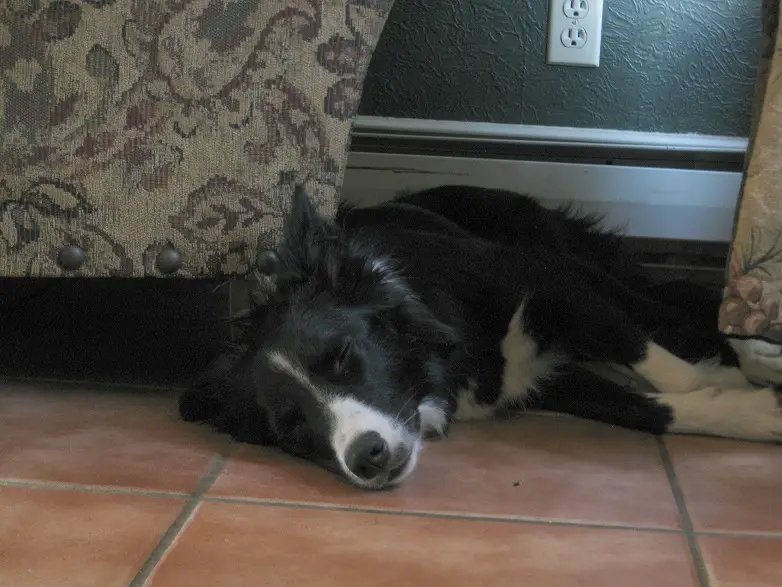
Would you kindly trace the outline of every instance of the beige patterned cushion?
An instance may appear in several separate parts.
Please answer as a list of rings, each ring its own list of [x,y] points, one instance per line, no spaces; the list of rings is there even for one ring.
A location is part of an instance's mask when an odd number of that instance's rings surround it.
[[[761,338],[782,344],[782,52],[782,31],[780,24],[781,0],[764,0],[764,40],[758,76],[757,94],[750,150],[737,212],[723,301],[719,313],[719,327],[725,334]],[[759,345],[763,353],[769,353],[765,345]],[[778,358],[781,350],[778,346],[775,352]]]
[[[0,5],[0,275],[13,276],[132,276],[161,275],[156,262],[161,250],[173,248],[181,257],[181,269],[174,275],[190,277],[246,273],[257,250],[275,247],[295,183],[303,183],[324,213],[333,213],[344,172],[351,120],[356,111],[368,63],[393,0],[1,0]],[[68,245],[82,249],[87,259],[78,270],[65,272],[58,264],[58,254]]]

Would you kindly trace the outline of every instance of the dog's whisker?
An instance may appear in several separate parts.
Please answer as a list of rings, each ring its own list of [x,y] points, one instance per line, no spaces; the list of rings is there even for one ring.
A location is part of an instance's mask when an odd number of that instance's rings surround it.
[[[399,418],[404,410],[410,403],[410,402],[414,400],[416,396],[415,391],[421,385],[416,383],[416,385],[408,389],[406,393],[409,394],[407,398],[400,408],[396,414],[393,419],[395,420]]]

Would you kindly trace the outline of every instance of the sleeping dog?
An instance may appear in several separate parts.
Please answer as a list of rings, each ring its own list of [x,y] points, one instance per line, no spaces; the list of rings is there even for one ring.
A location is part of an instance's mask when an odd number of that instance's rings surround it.
[[[360,488],[379,489],[398,485],[414,471],[424,438],[444,436],[454,420],[483,419],[508,411],[531,408],[556,411],[650,433],[691,433],[765,441],[782,439],[782,416],[776,388],[755,388],[742,374],[736,352],[716,328],[718,302],[696,287],[681,283],[655,287],[624,251],[621,236],[599,228],[597,219],[544,208],[531,198],[507,192],[446,185],[365,209],[343,205],[334,220],[321,218],[304,192],[298,188],[286,226],[271,298],[252,313],[243,329],[243,340],[227,347],[179,400],[183,419],[206,423],[242,442],[271,445],[327,468]]]

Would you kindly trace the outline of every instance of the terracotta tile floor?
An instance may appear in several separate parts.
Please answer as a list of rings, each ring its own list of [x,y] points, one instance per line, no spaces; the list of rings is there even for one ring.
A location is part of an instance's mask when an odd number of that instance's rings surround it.
[[[782,447],[699,438],[672,437],[663,443],[652,437],[564,417],[529,414],[511,421],[456,427],[448,440],[428,445],[416,474],[402,489],[378,493],[359,492],[309,464],[292,461],[273,450],[234,446],[204,429],[178,421],[175,392],[147,387],[0,380],[0,587],[195,587],[448,585],[602,587],[781,587],[782,577]]]

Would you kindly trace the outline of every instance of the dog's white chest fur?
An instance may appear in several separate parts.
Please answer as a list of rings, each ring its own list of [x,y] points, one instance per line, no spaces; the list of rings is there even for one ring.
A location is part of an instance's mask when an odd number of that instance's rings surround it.
[[[536,392],[541,381],[545,380],[561,362],[561,358],[552,352],[539,353],[538,345],[535,340],[525,329],[523,315],[525,306],[522,301],[510,320],[506,334],[500,344],[500,351],[504,361],[500,397],[490,404],[480,403],[477,398],[478,386],[475,380],[469,380],[467,387],[457,392],[458,403],[454,420],[479,420],[489,418],[498,410],[522,407],[531,395]]]

